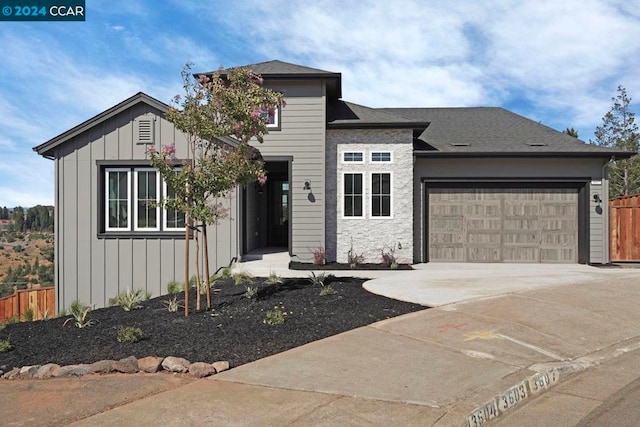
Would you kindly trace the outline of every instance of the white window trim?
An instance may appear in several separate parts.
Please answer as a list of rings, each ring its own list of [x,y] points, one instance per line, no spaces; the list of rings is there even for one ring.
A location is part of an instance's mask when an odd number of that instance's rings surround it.
[[[105,217],[104,221],[105,231],[121,231],[130,231],[132,214],[131,207],[132,202],[131,185],[131,168],[105,168],[105,192],[104,196],[105,208]],[[109,227],[109,174],[112,173],[123,172],[127,172],[127,224],[126,228],[122,227]]]
[[[138,172],[155,172],[156,176],[156,203],[159,203],[160,191],[161,190],[160,183],[160,175],[159,171],[153,168],[134,168],[134,176],[133,197],[130,198],[130,204],[132,199],[136,199],[133,201],[134,209],[133,215],[134,221],[134,231],[160,231],[160,209],[157,205],[155,209],[156,219],[156,227],[138,227],[137,221],[138,215],[138,201],[137,197],[138,191]]]
[[[371,209],[367,212],[369,212],[368,218],[375,220],[384,220],[393,219],[394,211],[393,207],[394,205],[394,182],[393,173],[390,171],[380,170],[382,171],[370,171],[369,176],[369,181],[371,185],[368,197],[371,200],[374,196],[373,192],[372,183],[373,182],[372,175],[375,174],[389,174],[390,180],[390,216],[373,216],[372,209],[374,204],[371,202]]]
[[[342,171],[342,179],[340,185],[340,202],[342,210],[341,213],[341,218],[349,220],[360,220],[366,218],[367,206],[366,177],[366,173],[361,171]],[[362,176],[362,215],[358,216],[345,216],[345,194],[344,190],[345,182],[345,174],[358,174]]]
[[[167,225],[168,217],[168,213],[166,208],[163,208],[163,230],[166,231],[183,231],[185,227],[170,227]],[[163,198],[167,198],[168,191],[168,187],[166,181],[162,180],[163,188],[163,192],[162,194]]]
[[[340,162],[344,164],[363,164],[365,163],[365,159],[366,157],[364,151],[358,150],[345,150],[340,152]],[[360,161],[347,161],[343,158],[345,153],[358,153],[362,155],[362,160]]]
[[[376,151],[371,151],[369,156],[369,160],[371,164],[392,164],[393,162],[393,151],[389,150],[374,150]],[[373,154],[376,153],[389,153],[390,159],[389,161],[374,161],[373,158]]]

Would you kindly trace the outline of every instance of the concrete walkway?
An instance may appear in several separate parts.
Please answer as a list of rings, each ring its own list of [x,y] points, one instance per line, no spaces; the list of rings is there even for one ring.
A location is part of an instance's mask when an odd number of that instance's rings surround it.
[[[571,385],[572,378],[603,365],[612,366],[619,360],[630,366],[639,366],[640,354],[640,269],[600,269],[584,266],[517,266],[510,277],[506,277],[513,266],[449,264],[445,266],[432,264],[410,272],[393,272],[393,278],[379,277],[377,287],[406,292],[411,282],[417,296],[438,307],[383,321],[319,341],[239,367],[207,379],[192,382],[145,397],[122,401],[123,390],[112,392],[121,399],[109,406],[108,394],[92,395],[89,391],[83,398],[104,400],[103,409],[90,416],[86,412],[57,414],[54,424],[67,425],[69,421],[82,419],[71,425],[86,426],[138,425],[143,426],[226,425],[253,426],[310,425],[434,425],[438,426],[473,425],[492,417],[491,423],[509,421],[509,425],[572,425],[592,409],[597,403],[571,398],[571,387],[582,388],[582,383]],[[635,368],[607,380],[599,396],[602,401],[640,376]],[[535,421],[523,409],[550,393],[564,394],[565,406],[552,406],[549,412],[533,411]],[[47,407],[44,401],[32,403],[31,412],[45,414],[68,411],[70,406]],[[7,405],[18,397],[11,392],[11,381],[2,383]],[[49,381],[28,381],[31,394]],[[445,298],[436,298],[448,289],[446,284],[456,289]],[[0,412],[10,413],[10,407],[0,401]],[[60,389],[58,401],[64,402],[65,390]]]

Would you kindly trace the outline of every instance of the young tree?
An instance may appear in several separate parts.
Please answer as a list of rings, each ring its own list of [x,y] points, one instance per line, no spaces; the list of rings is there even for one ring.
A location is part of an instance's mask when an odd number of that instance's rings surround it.
[[[573,128],[574,127],[569,128],[567,127],[563,132],[563,133],[573,137],[576,138],[578,138],[578,131]]]
[[[16,232],[20,232],[24,231],[25,216],[24,209],[20,206],[14,208],[12,218],[14,222]]]
[[[201,231],[204,254],[204,279],[207,298],[207,307],[211,308],[207,236],[207,226],[215,223],[227,215],[227,210],[219,200],[226,197],[234,187],[258,180],[263,183],[266,179],[259,154],[248,142],[254,138],[261,143],[267,131],[267,121],[264,113],[284,105],[283,95],[262,86],[262,78],[248,69],[240,68],[217,72],[211,77],[201,75],[195,82],[188,64],[182,72],[185,94],[174,98],[174,105],[167,113],[167,119],[186,135],[189,148],[189,160],[176,160],[175,145],[164,145],[159,152],[152,148],[149,152],[152,164],[160,173],[174,196],[161,201],[165,208],[181,211],[185,214],[185,317],[189,312],[189,239],[193,232],[196,251],[196,280],[197,294],[196,308],[200,309],[200,288],[201,284],[198,260],[200,240],[198,236]]]
[[[613,105],[610,111],[605,114],[602,125],[597,127],[595,133],[595,143],[602,146],[621,149],[638,153],[640,137],[638,127],[635,123],[635,113],[630,110],[631,99],[622,85],[617,87],[618,96],[612,98]],[[629,159],[613,161],[609,166],[610,195],[613,197],[640,193],[640,156],[635,156]]]

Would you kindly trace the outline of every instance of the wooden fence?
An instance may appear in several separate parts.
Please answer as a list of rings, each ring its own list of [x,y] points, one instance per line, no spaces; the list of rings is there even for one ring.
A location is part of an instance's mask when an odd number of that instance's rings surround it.
[[[0,298],[0,323],[14,319],[25,320],[25,315],[31,307],[33,314],[33,320],[39,320],[45,317],[55,317],[55,287],[40,288],[39,285],[33,285],[30,289],[18,290],[14,289],[14,294]]]
[[[612,262],[640,262],[640,195],[634,195],[615,198],[610,200],[609,205],[610,247],[610,257]]]

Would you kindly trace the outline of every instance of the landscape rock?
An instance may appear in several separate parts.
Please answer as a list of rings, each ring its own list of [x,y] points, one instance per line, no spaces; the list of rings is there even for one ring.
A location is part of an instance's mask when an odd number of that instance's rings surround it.
[[[8,379],[14,379],[19,375],[20,371],[20,369],[19,368],[15,368],[3,374],[3,378]]]
[[[33,376],[34,378],[39,379],[43,379],[52,377],[55,370],[60,368],[60,366],[56,364],[52,363],[42,365]]]
[[[138,367],[138,360],[133,356],[132,356],[113,362],[113,368],[117,371],[123,373],[133,373],[138,372],[139,368]]]
[[[216,372],[215,368],[210,364],[202,362],[194,362],[189,367],[189,375],[190,375],[196,378],[201,378],[209,376],[215,374]]]
[[[230,366],[228,361],[217,361],[212,364],[213,367],[216,371],[216,373],[219,373],[230,369]]]
[[[87,374],[91,373],[90,365],[84,364],[80,364],[74,365],[63,366],[52,371],[52,376],[55,377],[80,376],[83,376]]]
[[[148,356],[138,360],[138,367],[141,371],[149,373],[153,373],[157,372],[160,368],[163,358],[159,357]]]
[[[116,363],[112,360],[102,360],[92,363],[90,366],[91,372],[104,374],[113,372],[115,370],[113,364]]]
[[[21,368],[20,369],[19,377],[22,378],[32,378],[36,372],[37,372],[40,367],[40,365],[34,365],[32,366],[25,366]]]
[[[184,373],[187,372],[191,363],[187,359],[176,357],[170,356],[163,359],[162,365],[163,369],[172,372]]]

